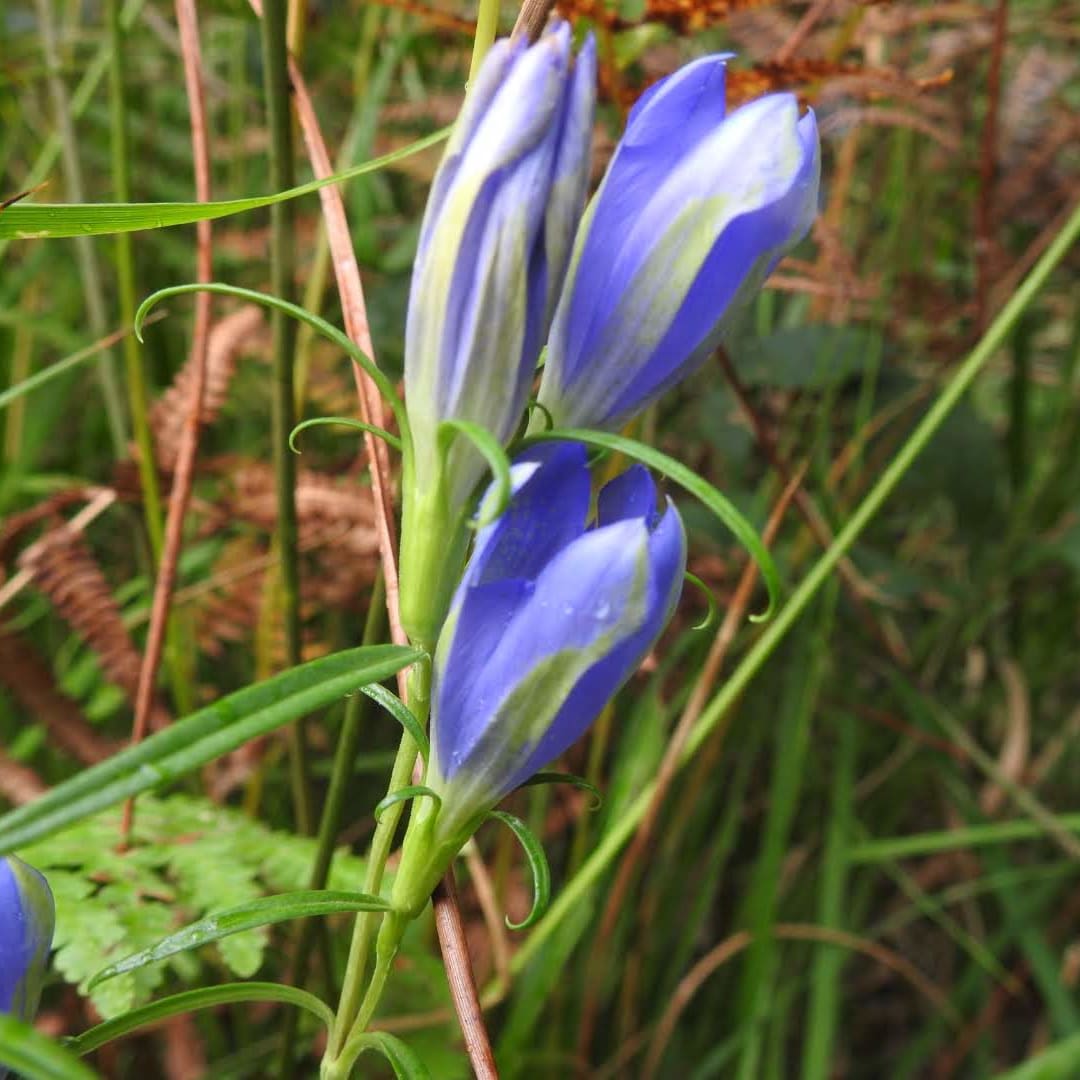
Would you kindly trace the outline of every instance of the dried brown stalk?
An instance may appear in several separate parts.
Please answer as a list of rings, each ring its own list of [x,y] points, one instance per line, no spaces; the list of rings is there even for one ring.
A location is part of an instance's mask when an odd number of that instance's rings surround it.
[[[837,946],[866,955],[907,981],[953,1024],[959,1023],[959,1018],[946,993],[925,976],[905,957],[874,941],[831,928],[809,924],[777,924],[773,929],[773,936],[780,940],[811,941]],[[721,943],[703,957],[681,981],[656,1028],[642,1074],[648,1080],[656,1075],[663,1053],[680,1017],[705,981],[725,963],[750,945],[754,938],[743,929]]]
[[[319,193],[347,335],[374,362],[375,353],[370,333],[362,284],[341,195],[337,187],[325,187]],[[390,465],[387,446],[379,439],[365,432],[364,440],[370,467],[389,624],[392,642],[403,644],[407,641],[399,616],[396,529],[392,501]],[[322,178],[333,175],[333,168],[306,83],[296,64],[290,59],[289,67],[297,113],[306,149],[315,177]],[[373,380],[354,363],[354,376],[358,389],[361,417],[365,422],[381,427],[387,427],[387,411]],[[403,672],[398,678],[399,690],[404,696],[405,676]],[[261,12],[257,0],[251,0],[253,10]]]
[[[174,480],[169,498],[163,548],[152,601],[150,622],[139,679],[131,741],[137,744],[146,734],[156,678],[164,645],[183,537],[184,519],[191,494],[198,443],[203,395],[206,381],[211,296],[200,292],[196,297],[190,366],[191,370],[188,408],[177,451]],[[197,201],[205,202],[210,200],[210,158],[197,17],[194,0],[175,0],[190,117]],[[196,279],[208,283],[212,277],[211,222],[203,221],[197,224]],[[132,799],[125,806],[121,828],[125,842],[130,835],[134,804]]]
[[[556,4],[556,0],[524,0],[520,9],[513,28],[511,36],[523,38],[531,42],[538,40]]]
[[[436,926],[452,996],[465,1040],[466,1049],[477,1080],[498,1080],[498,1073],[485,1024],[469,957],[467,943],[459,909],[453,873],[451,869],[440,883],[433,897]]]

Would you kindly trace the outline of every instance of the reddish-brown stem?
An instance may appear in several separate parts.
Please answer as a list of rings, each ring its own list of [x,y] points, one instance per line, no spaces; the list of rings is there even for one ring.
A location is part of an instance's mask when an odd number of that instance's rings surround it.
[[[435,902],[436,922],[444,963],[458,1017],[473,1061],[489,1060],[491,1071],[479,1076],[497,1076],[469,960],[452,880],[448,875]],[[320,190],[324,219],[347,335],[375,362],[361,279],[352,245],[343,202],[336,186]],[[385,443],[367,434],[365,440],[372,480],[380,554],[385,583],[387,611],[392,640],[401,644],[407,640],[400,622],[396,532],[392,500],[389,457]],[[308,89],[296,63],[290,60],[290,78],[303,139],[314,174],[321,178],[332,174],[333,168]],[[372,379],[354,364],[362,420],[383,428],[386,424],[384,404]],[[405,698],[404,674],[399,675],[399,693]],[[260,13],[259,0],[249,0],[255,12]]]
[[[498,1080],[498,1073],[483,1017],[477,989],[474,979],[458,903],[454,877],[451,869],[443,879],[433,897],[435,920],[451,992],[465,1040],[466,1049],[477,1080]]]
[[[166,519],[164,543],[153,596],[150,620],[136,698],[132,742],[137,743],[145,737],[154,697],[154,687],[164,645],[183,538],[184,519],[191,494],[198,445],[202,402],[206,378],[206,362],[211,313],[211,296],[203,293],[196,296],[192,348],[193,379],[191,399],[177,459]],[[202,77],[202,62],[195,0],[176,0],[176,11],[189,107],[197,201],[210,201],[210,163],[207,120]],[[212,230],[208,220],[197,224],[197,281],[208,282],[212,279]],[[133,823],[134,799],[125,805],[122,821],[122,837],[126,844]]]
[[[347,335],[372,361],[376,360],[370,333],[362,284],[341,196],[337,187],[325,187],[320,192],[324,221]],[[400,623],[398,577],[396,559],[397,546],[388,450],[385,443],[366,432],[364,440],[370,466],[381,561],[386,589],[386,603],[392,640],[400,644],[407,640]],[[332,175],[333,168],[306,83],[295,62],[291,58],[289,67],[297,113],[306,150],[315,176],[321,178]],[[374,383],[359,366],[353,365],[360,403],[361,417],[366,423],[386,427],[385,406]],[[404,674],[399,679],[399,689],[404,697]],[[260,6],[253,0],[252,5],[257,12]]]

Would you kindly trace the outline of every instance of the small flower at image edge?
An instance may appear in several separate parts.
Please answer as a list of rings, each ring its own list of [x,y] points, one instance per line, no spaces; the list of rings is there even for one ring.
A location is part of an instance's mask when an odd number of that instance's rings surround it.
[[[503,39],[492,47],[469,93],[432,187],[422,226],[412,283],[406,330],[405,387],[412,442],[403,488],[402,611],[404,624],[413,640],[431,647],[462,566],[465,503],[485,471],[484,459],[466,438],[456,435],[445,461],[438,426],[449,419],[477,424],[505,445],[520,423],[542,345],[550,325],[586,196],[595,95],[595,50],[591,37],[573,60],[568,25],[558,21],[533,47]]]
[[[44,877],[36,870],[14,856],[0,857],[0,1012],[11,1014],[24,1021],[30,1021],[36,1013],[54,929],[55,913],[52,893]]]
[[[807,233],[817,212],[820,165],[819,140],[813,111],[801,115],[794,95],[771,94],[725,114],[725,57],[712,55],[690,64],[652,87],[636,105],[601,186],[589,206],[578,233],[566,284],[553,324],[539,399],[559,426],[616,428],[704,362],[722,340],[737,312],[752,298],[780,258]]]

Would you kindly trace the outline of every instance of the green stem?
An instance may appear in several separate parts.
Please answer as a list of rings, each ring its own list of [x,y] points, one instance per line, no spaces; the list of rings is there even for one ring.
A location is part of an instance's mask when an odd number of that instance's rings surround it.
[[[134,334],[127,334],[122,344],[128,401],[137,453],[145,523],[155,566],[160,563],[164,543],[161,501],[154,461],[154,448],[149,425],[145,381],[139,343]],[[109,73],[111,160],[114,199],[119,202],[131,202],[128,135],[123,70],[123,33],[118,0],[106,0],[106,16],[110,47]],[[130,233],[118,233],[115,238],[117,282],[122,327],[133,327],[137,307],[133,250]]]
[[[133,332],[123,338],[122,349],[127,400],[136,448],[137,466],[143,506],[143,516],[154,567],[160,566],[164,544],[163,512],[155,462],[155,449],[150,427],[146,383],[140,344]],[[106,18],[110,49],[109,73],[111,166],[115,200],[124,203],[131,201],[130,152],[123,68],[124,29],[118,0],[106,0]],[[182,715],[194,709],[190,690],[191,680],[184,666],[182,623],[174,610],[169,617],[165,658],[174,702]],[[123,328],[133,328],[137,307],[135,266],[132,239],[130,233],[117,233],[114,243],[121,324]]]
[[[497,29],[499,10],[499,0],[480,0],[468,81],[469,86],[474,81],[480,69],[483,59],[495,40]]]
[[[273,398],[272,436],[278,521],[277,538],[282,618],[284,625],[287,663],[292,667],[301,661],[299,574],[295,496],[295,460],[287,441],[295,423],[293,388],[295,325],[277,308],[272,312]],[[261,25],[264,77],[270,135],[270,187],[276,192],[295,186],[286,45],[286,13],[284,0],[265,0]],[[281,299],[291,300],[294,293],[293,209],[288,201],[270,207],[271,237],[271,291]],[[304,723],[302,719],[289,729],[290,781],[299,832],[310,835],[313,822]]]
[[[58,129],[67,194],[72,203],[86,202],[77,142],[71,113],[71,104],[61,73],[61,63],[53,8],[50,0],[37,0],[36,11],[47,71],[47,79]],[[75,252],[85,299],[88,322],[95,339],[104,338],[107,332],[106,309],[100,271],[92,240],[85,235],[75,240]],[[98,369],[114,453],[118,459],[127,456],[127,434],[120,386],[111,350],[104,350],[98,361]]]
[[[315,857],[308,884],[309,889],[318,890],[327,887],[335,844],[344,814],[345,800],[360,740],[361,728],[368,700],[363,694],[354,694],[346,700],[345,713],[336,746],[328,792],[321,816]],[[380,573],[371,594],[361,645],[376,644],[383,635],[385,611],[385,594],[384,581]],[[304,922],[297,945],[292,983],[303,988],[308,973],[312,948],[320,925],[319,921],[309,919]],[[297,1031],[299,1014],[293,1010],[286,1014],[279,1059],[279,1075],[285,1080],[294,1074],[293,1050]]]
[[[376,942],[375,955],[375,962],[372,978],[367,988],[351,1033],[352,1037],[362,1034],[371,1020],[383,992],[392,963],[396,955],[405,930],[410,920],[397,912],[389,912],[384,915]]]
[[[398,912],[387,912],[384,916],[376,944],[376,961],[371,980],[360,1008],[356,1023],[339,1054],[333,1057],[328,1053],[321,1063],[319,1080],[347,1080],[358,1057],[363,1050],[363,1036],[382,994],[401,940],[410,921],[408,917]]]
[[[765,629],[730,678],[710,702],[692,731],[680,759],[681,764],[688,762],[748,686],[881,507],[926,445],[996,351],[1002,346],[1017,321],[1080,234],[1080,205],[962,364],[870,492],[773,621]],[[583,902],[585,895],[631,837],[652,803],[656,782],[646,785],[609,831],[586,864],[563,891],[511,962],[513,972],[522,971],[571,911]]]
[[[326,1058],[333,1060],[339,1057],[361,1011],[361,991],[366,973],[367,958],[380,912],[360,912],[355,922],[347,967],[334,1026],[330,1036]],[[364,891],[371,895],[378,895],[395,832],[405,805],[400,803],[391,806],[385,811],[376,826],[367,863]],[[407,704],[422,725],[426,723],[428,715],[431,673],[430,663],[417,663],[410,672],[407,691]],[[409,784],[418,750],[414,739],[406,733],[401,738],[387,790],[391,793]]]

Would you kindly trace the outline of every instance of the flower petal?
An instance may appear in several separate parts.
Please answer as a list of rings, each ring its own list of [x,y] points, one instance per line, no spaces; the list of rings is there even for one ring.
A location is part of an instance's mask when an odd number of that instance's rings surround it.
[[[445,747],[440,736],[439,769],[447,782],[463,773],[466,786],[488,793],[480,801],[495,801],[505,781],[515,775],[580,675],[620,641],[638,631],[646,613],[648,532],[641,521],[623,521],[585,534],[556,555],[540,575],[533,590],[481,667],[457,671],[457,678],[468,683],[465,693],[454,699],[461,713],[449,720],[459,741]],[[434,718],[437,730],[445,724],[441,698]],[[455,629],[455,637],[467,629],[460,619]]]
[[[781,93],[762,98],[736,111],[694,148],[630,218],[624,220],[611,249],[596,254],[591,273],[598,276],[593,287],[608,300],[606,305],[590,304],[582,285],[588,243],[554,320],[540,399],[560,424],[616,426],[705,359],[720,340],[739,299],[754,292],[780,255],[803,236],[815,214],[819,168],[816,129],[799,119],[795,97]],[[595,218],[581,226],[599,236]]]
[[[626,284],[633,269],[627,265],[624,280],[609,274],[615,250],[625,238],[628,226],[683,157],[720,125],[725,113],[725,56],[709,56],[693,62],[655,85],[637,102],[600,188],[590,205],[589,217],[579,232],[581,250],[575,253],[573,288],[578,307],[569,320],[568,355],[577,356],[587,352],[590,325],[608,320],[619,301],[619,289]]]
[[[534,580],[555,555],[584,532],[591,498],[591,485],[585,448],[581,443],[555,442],[539,445],[516,457],[511,472],[514,493],[510,505],[497,520],[480,531],[462,584],[468,587],[507,578]]]
[[[545,321],[549,324],[561,291],[578,223],[585,205],[589,180],[597,79],[595,38],[589,33],[577,56],[570,88],[566,97],[562,125],[557,141],[557,150],[546,214],[544,254],[546,290]]]
[[[437,450],[437,424],[450,417],[478,422],[505,442],[519,421],[545,331],[546,285],[542,266],[544,214],[568,84],[570,30],[562,24],[525,51],[503,45],[478,79],[473,106],[465,111],[449,155],[442,163],[425,216],[414,272],[406,328],[405,384],[413,432],[417,478],[433,478],[442,471]],[[481,457],[460,438],[453,452],[450,502],[456,510],[484,471]]]
[[[598,497],[598,525],[603,526],[621,520],[636,518],[643,520],[651,530],[659,518],[656,502],[656,488],[648,469],[636,463],[607,483],[601,490]]]
[[[686,539],[681,520],[669,503],[667,511],[649,540],[650,577],[647,609],[640,628],[617,644],[605,657],[585,671],[535,747],[506,782],[503,791],[508,792],[563,753],[592,725],[604,707],[634,673],[668,622],[681,593],[685,573]]]
[[[516,614],[527,601],[535,588],[532,582],[515,579],[489,582],[463,588],[444,626],[436,656],[431,695],[438,721],[434,726],[436,757],[442,768],[452,767],[459,748],[474,741],[475,735],[466,728],[476,719],[472,677],[462,677],[462,673],[483,672]]]

